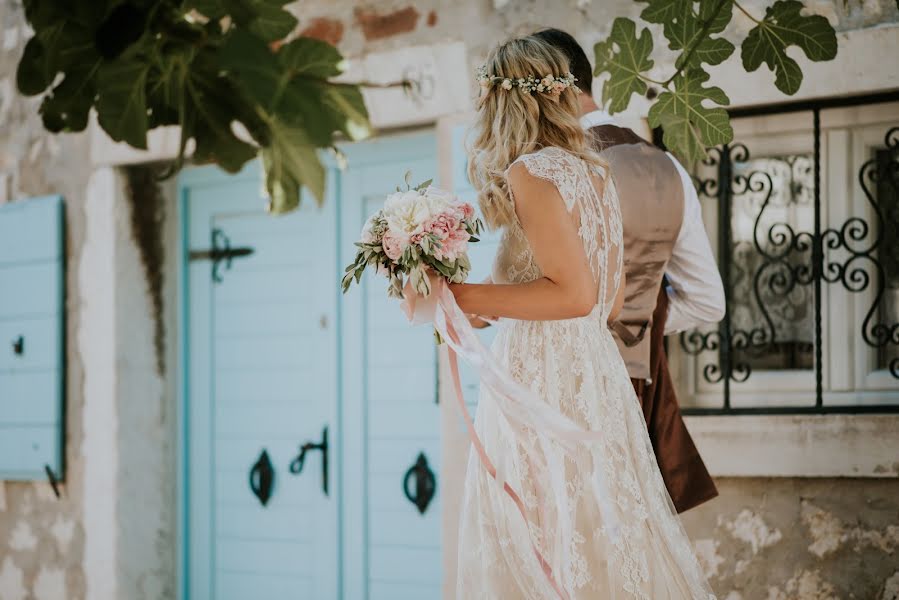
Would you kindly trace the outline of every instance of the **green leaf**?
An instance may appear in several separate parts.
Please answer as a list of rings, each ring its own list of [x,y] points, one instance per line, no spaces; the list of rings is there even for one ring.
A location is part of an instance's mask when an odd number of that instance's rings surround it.
[[[704,155],[707,147],[730,142],[733,134],[727,111],[719,106],[704,106],[705,102],[712,102],[718,105],[729,105],[729,99],[719,87],[703,87],[704,83],[709,80],[709,75],[700,69],[693,69],[675,77],[673,84],[673,90],[662,93],[650,110],[648,116],[650,127],[663,127],[665,145],[676,154],[691,162],[701,159]]]
[[[424,190],[433,183],[433,178],[425,181],[417,185],[414,189],[417,191],[422,191]]]
[[[732,19],[734,0],[700,0],[699,5],[699,20],[709,23],[708,33],[712,34],[724,31]]]
[[[350,139],[356,141],[368,138],[372,133],[368,112],[360,89],[357,85],[346,84],[328,83],[323,105],[325,109],[333,114],[340,114],[339,125],[338,129]]]
[[[26,21],[37,31],[56,23],[65,18],[63,11],[64,3],[48,2],[45,0],[26,0],[23,2]]]
[[[673,21],[686,10],[689,10],[693,0],[639,0],[637,1],[649,3],[647,7],[642,10],[640,17],[646,22],[658,24],[664,24]]]
[[[618,17],[613,23],[609,37],[604,41],[597,43],[594,48],[596,65],[595,75],[608,71],[611,76],[603,85],[602,100],[603,104],[609,103],[609,112],[614,113],[625,110],[633,93],[645,94],[647,87],[640,75],[652,68],[654,63],[650,58],[653,47],[652,36],[648,29],[643,29],[638,37],[636,33],[636,25],[632,20]]]
[[[698,15],[694,10],[694,2],[690,0],[676,0],[665,12],[666,20],[660,21],[664,26],[663,30],[671,50],[682,51],[674,64],[678,69],[705,64],[716,65],[727,59],[735,49],[732,43],[723,38],[712,37],[712,34],[722,32],[732,18],[733,0],[700,0]],[[652,4],[646,10],[653,8]]]
[[[148,128],[148,111],[146,95],[146,89],[149,67],[147,63],[135,60],[120,59],[104,65],[100,68],[98,81],[100,89],[97,107],[99,123],[114,141],[123,141],[136,148],[147,149],[146,139]]]
[[[83,131],[87,125],[90,112],[96,96],[96,84],[93,78],[79,77],[74,72],[67,75],[43,100],[39,110],[45,127],[50,132],[76,132]]]
[[[150,129],[160,126],[179,124],[181,116],[179,111],[184,95],[183,82],[186,77],[184,64],[179,57],[167,57],[154,66],[148,76],[147,93],[147,100],[150,110],[148,121]]]
[[[185,89],[185,106],[188,117],[184,122],[182,136],[195,139],[194,159],[199,162],[214,162],[230,173],[238,172],[246,162],[256,156],[257,150],[254,146],[238,138],[232,129],[232,122],[238,120],[237,116],[240,111],[238,104],[241,100],[241,96],[227,80],[216,76],[214,72],[202,67],[203,61],[196,61],[189,69]]]
[[[697,43],[692,52],[686,51],[679,56],[675,64],[676,68],[698,66],[703,63],[711,65],[717,65],[728,59],[735,49],[734,45],[728,40],[721,38],[707,38]]]
[[[92,32],[74,21],[64,19],[52,23],[37,31],[27,44],[17,70],[17,82],[20,92],[26,95],[33,95],[41,93],[52,84],[58,72],[78,71],[78,76],[92,76],[92,68],[99,63],[100,57],[95,47]]]
[[[286,122],[303,127],[309,136],[311,142],[320,147],[332,146],[335,132],[342,132],[353,141],[363,139],[371,135],[371,128],[361,92],[356,85],[330,83],[323,80],[299,77],[287,83],[282,92],[274,109],[275,113]]]
[[[266,189],[270,198],[270,210],[275,213],[282,213],[292,210],[298,206],[300,199],[300,187],[306,187],[320,205],[324,198],[325,170],[319,159],[315,145],[311,143],[302,128],[281,122],[274,118],[270,125],[272,138],[270,146],[262,149],[261,155],[265,174]]]
[[[732,17],[733,0],[698,0],[699,6],[698,14],[695,9],[696,0],[637,0],[649,4],[641,13],[641,18],[647,22],[665,25],[673,24],[687,16],[691,16],[703,22],[709,22],[708,33],[712,34],[724,31]]]
[[[240,26],[248,26],[258,15],[256,7],[257,2],[250,0],[220,0],[227,14]]]
[[[298,75],[325,79],[339,75],[345,70],[345,62],[343,57],[336,48],[327,42],[307,37],[300,37],[281,47],[277,54],[278,60],[283,67],[289,71],[291,75]]]
[[[258,15],[249,25],[250,31],[259,36],[265,41],[270,42],[283,39],[287,36],[294,30],[298,23],[297,19],[290,13],[275,5],[264,2],[259,2],[256,7]]]
[[[236,29],[227,36],[220,50],[219,57],[222,66],[238,80],[247,94],[268,112],[277,101],[283,84],[284,73],[275,56],[262,39],[244,30]]]
[[[17,68],[16,79],[18,89],[23,95],[30,96],[42,93],[52,82],[55,76],[55,72],[51,71],[46,50],[38,36],[33,36],[26,44],[24,51]]]
[[[804,5],[796,0],[779,0],[766,10],[765,18],[751,30],[742,45],[742,60],[744,68],[749,72],[755,71],[764,62],[775,74],[775,85],[782,92],[789,95],[796,94],[801,84],[803,75],[797,62],[787,55],[787,48],[794,45],[799,47],[810,61],[824,61],[834,59],[837,51],[837,43],[835,31],[825,17],[817,15],[806,16],[800,15]]]

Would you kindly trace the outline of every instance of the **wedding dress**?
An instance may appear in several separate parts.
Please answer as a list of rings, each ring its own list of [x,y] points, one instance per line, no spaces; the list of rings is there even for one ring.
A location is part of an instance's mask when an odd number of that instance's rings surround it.
[[[474,450],[469,457],[461,516],[456,596],[461,600],[628,599],[653,600],[714,599],[666,490],[652,450],[642,412],[623,361],[606,324],[622,277],[622,224],[614,182],[600,169],[561,149],[550,147],[518,158],[531,175],[554,183],[575,224],[599,291],[598,304],[589,316],[557,321],[501,320],[491,354],[517,382],[530,388],[541,401],[585,429],[600,433],[596,441],[569,443],[555,438],[537,423],[526,424],[507,418],[496,398],[483,385],[474,427],[499,475],[497,480],[490,476]],[[541,276],[520,224],[514,223],[505,229],[494,265],[493,280],[497,283],[523,283]],[[519,492],[525,517],[503,489],[503,482]]]

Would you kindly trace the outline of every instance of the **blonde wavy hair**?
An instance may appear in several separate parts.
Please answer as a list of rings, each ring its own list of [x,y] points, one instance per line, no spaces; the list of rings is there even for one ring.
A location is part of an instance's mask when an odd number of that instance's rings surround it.
[[[506,170],[520,156],[547,147],[559,147],[591,164],[605,166],[604,161],[591,150],[579,121],[580,110],[574,85],[555,95],[539,92],[529,93],[518,88],[504,89],[499,83],[483,88],[477,103],[478,112],[473,138],[469,143],[468,177],[478,193],[478,201],[488,226],[493,229],[508,225],[515,220],[515,210],[506,178]],[[551,75],[559,77],[569,72],[568,60],[563,53],[539,38],[531,35],[510,40],[490,51],[485,66],[491,76],[513,79]]]

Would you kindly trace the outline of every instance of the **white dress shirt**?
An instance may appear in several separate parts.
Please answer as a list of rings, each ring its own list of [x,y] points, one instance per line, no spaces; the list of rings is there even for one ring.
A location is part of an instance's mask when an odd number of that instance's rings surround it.
[[[725,297],[721,278],[702,219],[702,212],[696,190],[689,174],[673,155],[667,153],[681,177],[684,196],[684,217],[666,272],[669,283],[667,290],[670,302],[664,335],[669,335],[705,324],[718,322],[723,318],[725,310]],[[609,124],[616,125],[614,118],[604,111],[598,110],[582,115],[580,122],[585,130],[596,126]]]

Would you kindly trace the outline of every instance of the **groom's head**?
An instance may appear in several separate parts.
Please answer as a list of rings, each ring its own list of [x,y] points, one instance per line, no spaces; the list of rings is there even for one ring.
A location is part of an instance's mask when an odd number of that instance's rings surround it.
[[[577,80],[576,84],[585,94],[592,95],[592,67],[584,51],[573,36],[559,29],[549,28],[536,32],[534,35],[563,52],[570,62],[570,70]]]

